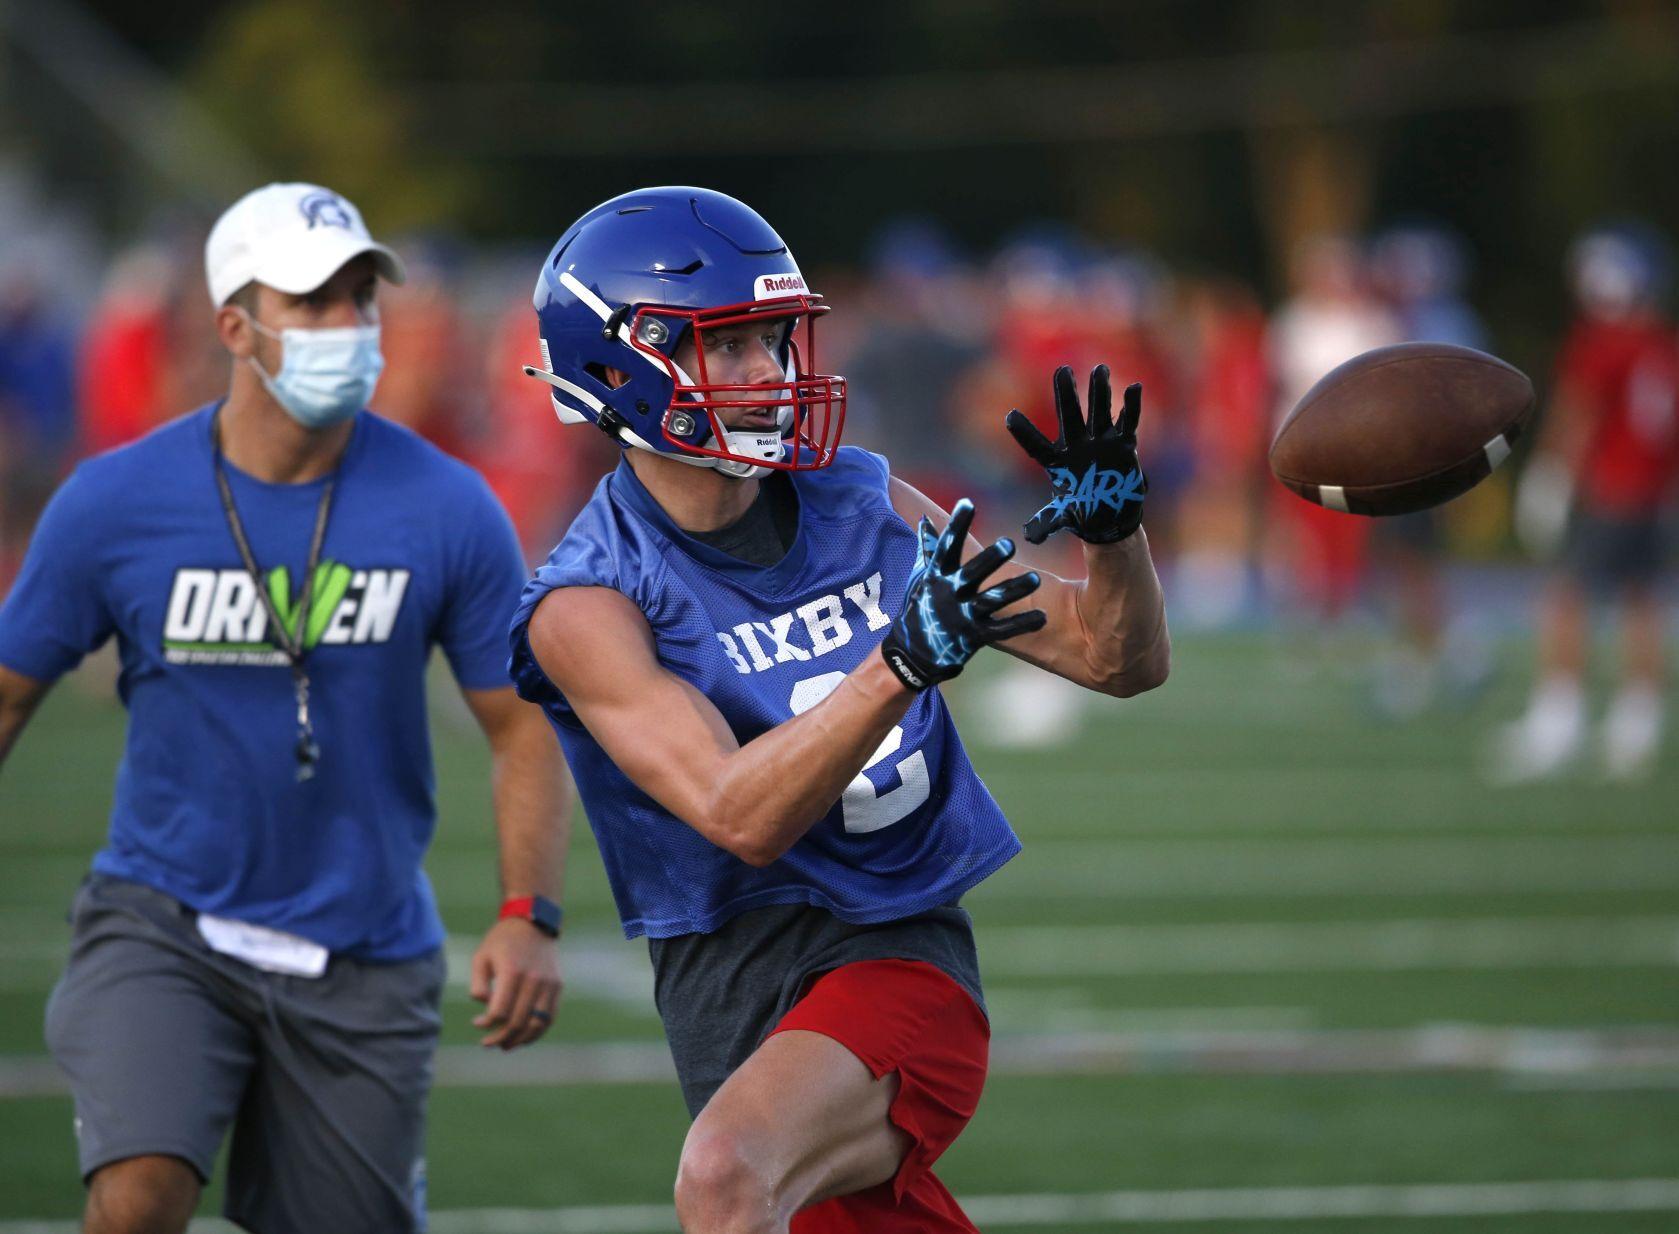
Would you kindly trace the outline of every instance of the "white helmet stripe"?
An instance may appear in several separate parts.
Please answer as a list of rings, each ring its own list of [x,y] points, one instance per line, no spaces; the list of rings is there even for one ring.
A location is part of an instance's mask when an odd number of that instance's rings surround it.
[[[605,323],[611,318],[613,310],[590,289],[573,276],[568,270],[560,274],[559,281]],[[627,324],[621,322],[618,329],[618,338],[634,352],[659,371],[664,372],[663,366],[651,356],[635,347],[632,342]]]
[[[605,322],[611,315],[612,310],[590,289],[580,282],[569,271],[560,273],[559,279],[561,283]]]

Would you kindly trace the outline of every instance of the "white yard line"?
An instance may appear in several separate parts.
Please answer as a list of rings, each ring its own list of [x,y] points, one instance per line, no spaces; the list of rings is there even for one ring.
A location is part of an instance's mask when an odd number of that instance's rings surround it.
[[[988,978],[1301,972],[1488,971],[1542,968],[1664,967],[1679,964],[1679,916],[1569,917],[1361,920],[1294,923],[1234,922],[1174,925],[979,927],[978,939],[982,970]]]
[[[983,973],[1002,992],[1014,979],[1309,972],[1477,971],[1679,966],[1679,916],[1417,918],[1413,919],[1117,925],[985,926],[982,910],[977,935]],[[607,935],[580,935],[567,941],[564,950],[568,984],[573,993],[652,1013],[652,971],[642,949]],[[473,939],[450,937],[451,982],[464,985]]]
[[[1313,1027],[1319,1019],[1316,1009],[1307,1006],[1247,1005],[1110,1006],[1099,1003],[1089,985],[1002,981],[986,983],[986,1001],[995,1033],[1114,1031],[1136,1032],[1190,1029],[1301,1029]]]
[[[619,933],[569,933],[561,944],[560,954],[567,990],[655,1016],[652,969],[645,941],[628,942]],[[475,936],[451,934],[446,941],[449,986],[464,990],[469,984],[471,956],[481,940]]]
[[[1062,804],[1054,819],[1033,818],[1023,836],[1028,844],[1083,839],[1220,839],[1302,837],[1435,836],[1449,838],[1529,836],[1674,836],[1673,820],[1643,801],[1629,815],[1604,817],[1585,810],[1534,822],[1523,808],[1509,808],[1464,813],[1462,799],[1486,793],[1467,766],[1364,767],[1349,765],[1267,767],[1127,768],[1121,776],[1111,770],[1068,768],[1048,762],[1011,764],[1005,773],[1007,786],[998,788],[1005,810],[1035,793]],[[1212,812],[1195,805],[1210,790],[1218,801],[1238,800],[1252,805],[1238,810],[1222,803]],[[1369,809],[1368,802],[1396,799],[1406,802],[1404,810]],[[1289,804],[1303,799],[1336,807],[1304,811]],[[1113,805],[1121,788],[1132,809],[1117,811]]]
[[[1119,925],[985,926],[982,908],[977,939],[986,979],[999,987],[1018,979],[1134,976],[1423,971],[1508,971],[1528,969],[1600,969],[1679,966],[1679,916],[1487,917],[1325,921],[1286,923],[1264,921]],[[643,948],[606,933],[569,936],[563,950],[568,986],[573,995],[602,1000],[644,1016],[654,1016],[651,968]],[[44,989],[56,976],[68,946],[64,940],[43,939],[0,943],[0,990]],[[451,988],[457,997],[466,984],[476,937],[451,935],[447,944]]]
[[[981,908],[990,899],[1043,901],[1044,897],[1078,895],[1129,900],[1180,898],[1436,895],[1679,891],[1679,836],[1502,835],[1414,836],[1374,833],[1367,836],[1138,839],[1027,840],[1026,851],[974,893],[972,904]]]
[[[1573,1029],[1435,1025],[1403,1029],[1226,1028],[1000,1034],[991,1043],[992,1076],[1117,1076],[1138,1074],[1295,1076],[1333,1074],[1492,1073],[1516,1081],[1538,1080],[1553,1086],[1576,1076],[1640,1088],[1668,1088],[1679,1071],[1679,1030],[1660,1027]],[[437,1053],[435,1083],[438,1088],[543,1088],[579,1085],[674,1083],[675,1074],[664,1042],[649,1040],[590,1043],[552,1043],[506,1055],[469,1045],[445,1046]],[[48,1057],[0,1055],[0,1099],[52,1097],[66,1092],[63,1077]]]
[[[1583,1213],[1679,1211],[1679,1179],[1642,1179],[1638,1180],[1322,1187],[1216,1189],[972,1197],[962,1202],[975,1223],[985,1227],[1033,1227],[1104,1223],[1136,1223],[1403,1217],[1426,1218]],[[449,1227],[460,1234],[470,1229],[492,1234],[489,1227]]]
[[[1055,1192],[961,1197],[962,1206],[976,1224],[986,1229],[1059,1227],[1071,1225],[1316,1220],[1360,1218],[1454,1218],[1679,1211],[1679,1177],[1650,1179],[1195,1189],[1165,1191]],[[670,1234],[678,1229],[673,1209],[664,1203],[545,1208],[440,1209],[429,1213],[431,1234]],[[0,1221],[0,1234],[77,1234],[77,1221]],[[189,1234],[230,1234],[235,1228],[219,1220],[192,1221]]]

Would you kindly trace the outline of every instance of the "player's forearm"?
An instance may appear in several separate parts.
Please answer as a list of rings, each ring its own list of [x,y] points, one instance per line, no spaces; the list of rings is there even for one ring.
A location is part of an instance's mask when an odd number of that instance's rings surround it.
[[[1114,544],[1087,544],[1083,547],[1088,575],[1076,592],[1077,625],[1084,642],[1081,655],[1088,674],[1087,686],[1123,698],[1156,688],[1164,682],[1170,669],[1170,642],[1162,593],[1143,528]]]
[[[499,845],[499,873],[504,896],[541,895],[558,901],[561,897],[566,854],[569,846],[571,794],[563,756],[546,724],[537,713],[533,722],[518,723],[492,742],[494,805]]]
[[[775,861],[828,812],[906,712],[914,696],[877,655],[870,654],[820,704],[763,734],[721,758],[702,819],[695,824],[704,835],[750,864],[761,867]]]
[[[48,689],[47,684],[0,666],[0,765],[3,765],[10,750]]]
[[[27,713],[16,707],[8,705],[5,699],[0,699],[0,766],[2,768],[10,751],[27,720]]]

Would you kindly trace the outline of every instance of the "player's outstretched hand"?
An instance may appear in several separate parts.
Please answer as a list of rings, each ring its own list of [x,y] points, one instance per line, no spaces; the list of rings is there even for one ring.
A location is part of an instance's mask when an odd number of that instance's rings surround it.
[[[1000,539],[962,564],[960,557],[975,512],[971,501],[958,501],[942,534],[937,534],[928,518],[919,520],[920,556],[907,585],[903,608],[883,640],[881,651],[889,666],[910,689],[918,691],[955,676],[981,647],[1042,628],[1046,619],[1043,610],[1033,609],[999,618],[994,614],[1037,590],[1041,580],[1035,572],[1023,573],[981,590],[987,579],[1014,555],[1015,545],[1007,538]]]
[[[1130,536],[1140,524],[1147,481],[1137,457],[1137,429],[1141,412],[1141,384],[1128,385],[1117,425],[1111,418],[1110,370],[1103,364],[1092,371],[1089,384],[1088,425],[1080,407],[1071,368],[1063,365],[1054,373],[1053,384],[1060,435],[1053,443],[1019,410],[1010,411],[1004,423],[1021,447],[1048,472],[1055,494],[1025,525],[1024,536],[1035,545],[1063,526],[1088,543],[1112,543]]]

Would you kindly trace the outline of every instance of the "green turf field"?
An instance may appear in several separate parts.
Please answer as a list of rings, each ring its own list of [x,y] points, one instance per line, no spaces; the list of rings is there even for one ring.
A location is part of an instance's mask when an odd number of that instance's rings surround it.
[[[977,1118],[940,1170],[986,1229],[1106,1230],[1370,1232],[1389,1229],[1495,1234],[1679,1229],[1679,745],[1671,742],[1661,775],[1640,787],[1606,786],[1587,771],[1547,787],[1495,791],[1477,782],[1473,757],[1489,725],[1520,705],[1516,672],[1477,707],[1398,726],[1372,722],[1345,668],[1316,667],[1253,636],[1179,639],[1174,677],[1162,691],[1128,703],[1094,700],[1079,739],[1051,757],[974,747],[975,761],[1023,836],[1027,852],[972,896],[996,1031],[994,1074]],[[618,939],[598,860],[585,832],[574,848],[568,891],[568,992],[550,1042],[512,1058],[475,1051],[464,988],[451,984],[430,1137],[430,1195],[436,1232],[672,1230],[666,1201],[686,1118],[664,1063],[642,946]],[[123,718],[117,709],[70,685],[53,695],[0,777],[0,1234],[57,1229],[79,1210],[68,1106],[41,1057],[40,1013],[65,944],[64,907],[101,834]],[[430,866],[459,961],[496,902],[482,744],[456,709],[437,707],[443,824]]]

